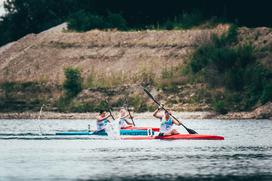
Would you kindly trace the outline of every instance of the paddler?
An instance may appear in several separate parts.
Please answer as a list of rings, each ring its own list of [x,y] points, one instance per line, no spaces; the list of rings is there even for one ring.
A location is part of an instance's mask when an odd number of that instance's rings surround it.
[[[153,114],[153,116],[161,120],[161,123],[159,136],[174,135],[180,133],[177,130],[172,128],[173,124],[180,125],[180,123],[171,117],[168,111],[161,111],[162,107],[158,107]]]
[[[101,110],[99,113],[99,116],[97,118],[97,128],[96,132],[104,132],[107,124],[109,123],[107,122],[111,123],[110,122],[108,118],[111,116],[109,112],[108,114],[105,110]]]
[[[131,127],[134,125],[125,118],[130,117],[130,114],[123,108],[121,108],[119,112],[119,118],[118,116],[119,125],[121,129],[124,128]]]

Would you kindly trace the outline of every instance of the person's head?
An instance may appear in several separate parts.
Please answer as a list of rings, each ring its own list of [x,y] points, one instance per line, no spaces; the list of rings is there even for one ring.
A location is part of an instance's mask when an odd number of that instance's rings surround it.
[[[119,112],[119,113],[121,117],[125,116],[126,112],[127,111],[123,108],[121,108]]]
[[[168,111],[164,111],[164,114],[166,118],[169,118],[171,113],[171,111],[169,109]]]
[[[106,112],[105,110],[100,110],[99,113],[100,116],[105,116]]]

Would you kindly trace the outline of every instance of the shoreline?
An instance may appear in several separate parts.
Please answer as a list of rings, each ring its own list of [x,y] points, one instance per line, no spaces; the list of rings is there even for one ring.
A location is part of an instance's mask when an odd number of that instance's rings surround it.
[[[272,120],[272,116],[270,115],[264,115],[264,114],[255,111],[251,112],[235,112],[229,113],[225,115],[216,114],[215,112],[173,112],[173,115],[179,119],[220,119],[224,120],[229,119],[227,120],[249,119],[267,119]],[[95,119],[98,115],[98,113],[69,113],[49,112],[45,111],[40,114],[40,119],[65,119],[69,120],[70,119]],[[0,119],[39,119],[39,112],[23,112],[19,113],[17,112],[14,112],[10,113],[0,113]],[[134,113],[134,118],[137,119],[149,119],[153,118],[152,113],[153,112],[146,112],[142,113]],[[117,117],[118,113],[117,112],[113,112],[114,117]]]

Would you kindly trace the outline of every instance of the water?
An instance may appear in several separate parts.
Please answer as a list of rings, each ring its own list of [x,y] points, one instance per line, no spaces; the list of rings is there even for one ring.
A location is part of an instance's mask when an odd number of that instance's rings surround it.
[[[213,141],[181,140],[170,141],[154,140],[112,140],[99,136],[78,136],[68,137],[52,136],[56,131],[79,130],[87,130],[89,123],[94,129],[95,125],[95,120],[0,120],[0,181],[13,180],[104,180],[172,180],[272,180],[272,138],[271,134],[272,120],[240,120],[235,121],[225,120],[185,120],[184,123],[187,127],[195,130],[199,133],[220,135],[225,137],[225,141]],[[157,127],[159,123],[157,120],[135,120],[136,126],[150,126]],[[187,133],[181,126],[177,129],[183,133]],[[40,137],[40,125],[43,135]]]

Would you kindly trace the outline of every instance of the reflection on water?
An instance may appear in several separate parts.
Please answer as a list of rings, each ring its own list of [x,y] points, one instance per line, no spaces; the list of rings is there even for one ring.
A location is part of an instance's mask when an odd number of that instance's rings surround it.
[[[102,136],[84,136],[62,137],[53,135],[56,131],[79,130],[87,130],[89,124],[94,128],[95,124],[94,120],[41,120],[40,122],[43,132],[42,136],[39,135],[39,126],[35,120],[0,120],[0,180],[112,180],[186,180],[272,180],[272,152],[271,131],[272,121],[266,120],[245,120],[241,121],[203,120],[185,120],[184,124],[202,134],[210,134],[221,135],[225,137],[225,141],[185,140],[168,141],[156,140],[112,140]],[[158,120],[136,120],[136,124],[140,126],[151,126],[158,127]],[[180,132],[186,133],[182,128],[178,128]]]

